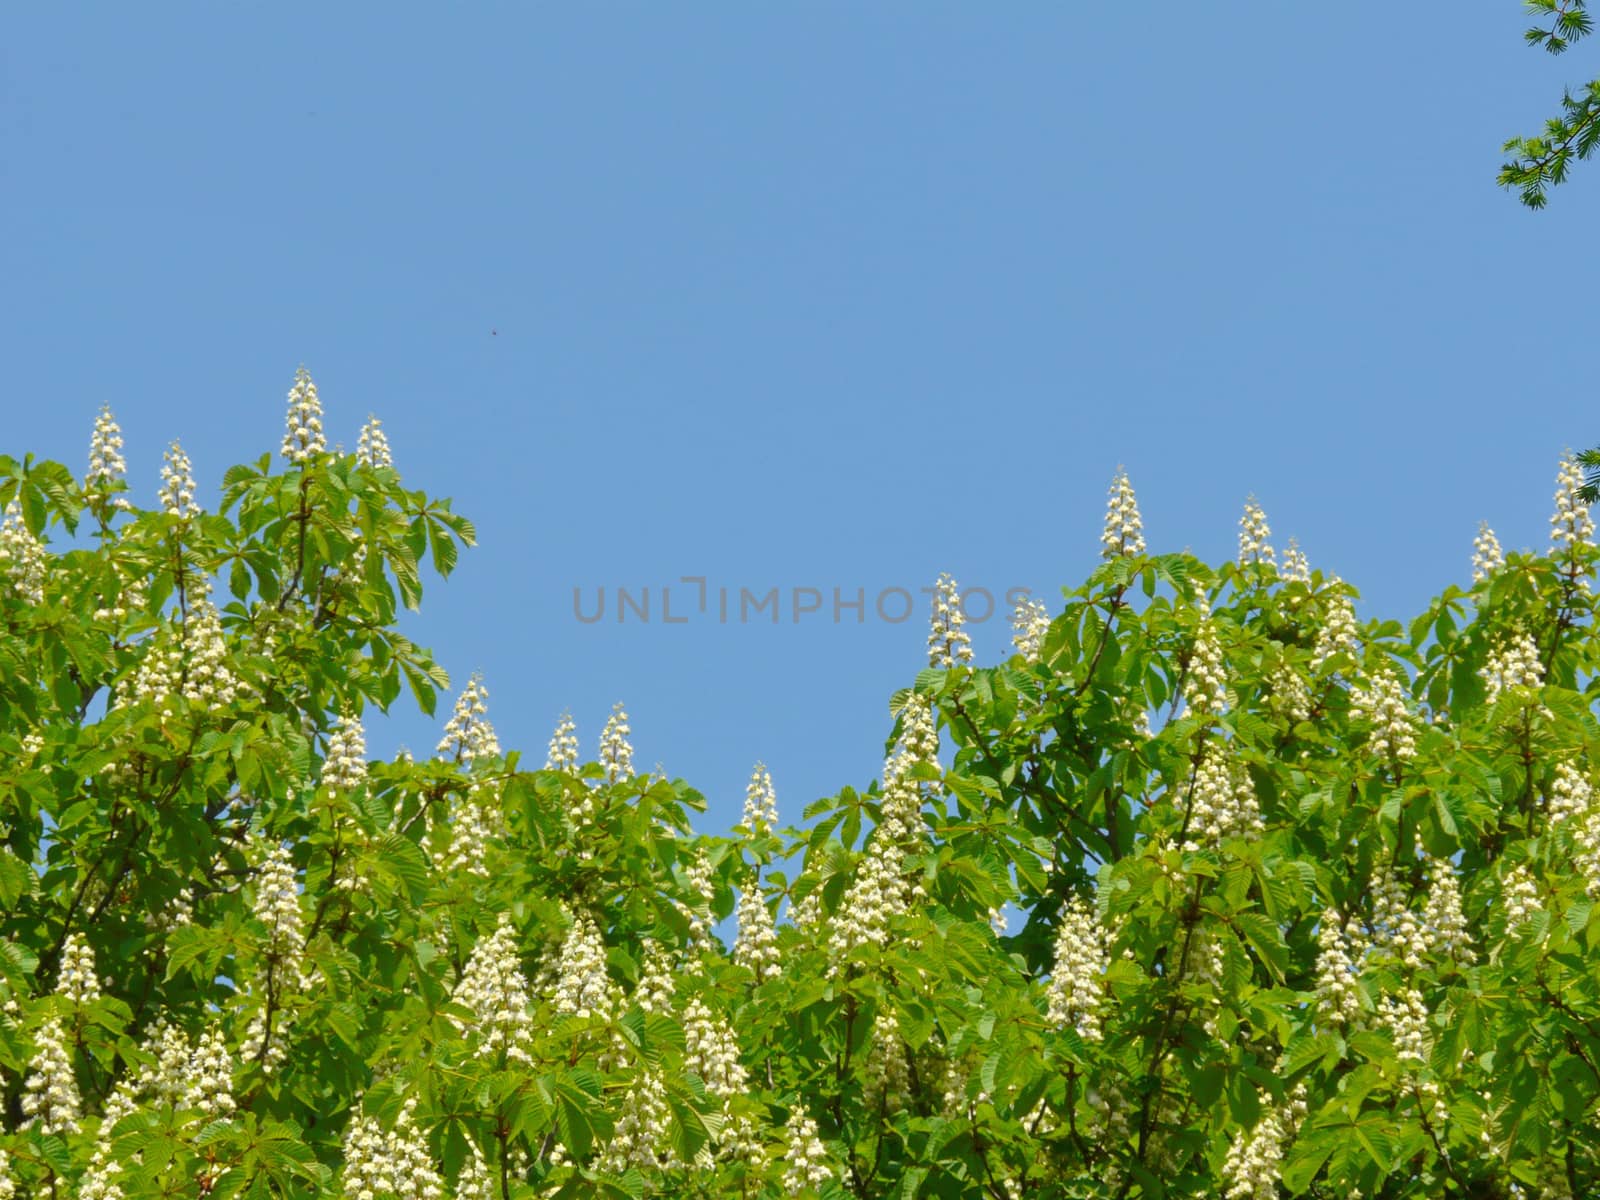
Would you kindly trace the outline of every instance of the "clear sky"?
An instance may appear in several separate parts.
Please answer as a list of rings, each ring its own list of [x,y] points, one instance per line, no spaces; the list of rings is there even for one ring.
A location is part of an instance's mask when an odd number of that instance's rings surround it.
[[[134,487],[153,501],[163,444],[181,435],[212,504],[225,467],[276,448],[295,366],[305,363],[347,448],[369,410],[383,417],[408,484],[455,497],[482,539],[413,625],[459,681],[481,668],[502,740],[540,763],[552,725],[569,706],[590,755],[612,701],[628,702],[640,766],[660,763],[709,794],[713,829],[733,822],[754,760],[772,767],[784,815],[880,768],[889,694],[924,665],[925,610],[897,625],[874,612],[880,591],[927,586],[944,569],[969,586],[1055,591],[1093,568],[1107,483],[1122,462],[1136,483],[1152,548],[1230,556],[1244,497],[1257,494],[1277,534],[1364,589],[1367,612],[1405,617],[1447,581],[1465,581],[1477,520],[1488,518],[1508,548],[1542,546],[1559,453],[1600,441],[1587,348],[1600,162],[1531,214],[1492,185],[1503,138],[1532,131],[1596,65],[1586,45],[1559,60],[1522,47],[1520,6],[1503,0],[1400,16],[1388,5],[459,5],[9,5],[0,16],[0,342],[7,368],[3,447],[83,465],[94,412],[109,401],[124,425]],[[375,732],[375,747],[430,749],[443,714]],[[739,621],[738,590],[783,589],[783,619]],[[617,586],[651,593],[651,621],[616,622]],[[983,661],[1009,650],[999,618],[972,627]],[[866,620],[832,612],[832,588],[867,592]],[[792,620],[793,588],[817,588],[822,612]],[[590,612],[606,586],[605,620],[575,619],[574,587]],[[730,588],[729,623],[717,621],[717,588]]]

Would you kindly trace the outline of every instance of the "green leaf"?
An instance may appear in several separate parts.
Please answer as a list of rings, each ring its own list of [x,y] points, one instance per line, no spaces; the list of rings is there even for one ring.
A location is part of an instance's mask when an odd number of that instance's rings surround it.
[[[1289,966],[1289,954],[1277,925],[1265,916],[1255,913],[1239,914],[1236,920],[1239,930],[1262,963],[1267,967],[1276,982],[1284,982]]]
[[[597,1141],[609,1138],[612,1129],[597,1098],[598,1086],[587,1073],[575,1071],[556,1076],[550,1085],[556,1099],[557,1124],[564,1144],[573,1156],[580,1159],[588,1156]]]
[[[437,705],[437,691],[429,677],[409,660],[401,660],[399,664],[416,702],[423,713],[430,716],[435,713]]]
[[[414,899],[419,899],[428,893],[431,880],[430,868],[422,849],[407,837],[397,833],[384,838],[377,846],[377,863],[380,868],[402,883]]]
[[[447,531],[431,521],[427,527],[429,544],[434,568],[441,576],[448,576],[457,564],[458,553],[454,542]]]
[[[23,896],[31,894],[36,881],[34,872],[8,849],[0,846],[0,909],[15,910]]]
[[[1296,1140],[1281,1170],[1280,1183],[1293,1195],[1300,1195],[1306,1192],[1332,1153],[1340,1145],[1338,1136],[1324,1131],[1319,1131]]]

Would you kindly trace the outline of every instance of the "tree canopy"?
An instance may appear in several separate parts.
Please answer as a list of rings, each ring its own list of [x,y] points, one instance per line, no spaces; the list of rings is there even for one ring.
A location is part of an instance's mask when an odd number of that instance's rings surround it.
[[[189,458],[171,447],[155,507],[132,503],[114,419],[101,413],[84,477],[57,463],[0,459],[0,1198],[343,1197],[355,1200],[516,1197],[1227,1197],[1585,1197],[1600,1189],[1600,807],[1595,798],[1595,538],[1575,461],[1561,462],[1548,550],[1506,554],[1485,526],[1473,546],[1471,586],[1449,585],[1411,622],[1359,617],[1354,586],[1272,546],[1265,513],[1247,505],[1236,562],[1149,552],[1131,482],[1114,480],[1097,570],[1055,604],[1024,600],[1006,662],[976,664],[954,580],[938,581],[925,667],[891,698],[882,776],[783,816],[770,772],[756,766],[736,828],[695,829],[705,799],[686,782],[635,770],[629,719],[619,704],[586,758],[573,719],[563,717],[538,768],[497,742],[482,680],[465,684],[431,756],[370,760],[363,723],[408,696],[429,713],[449,679],[430,654],[395,631],[399,607],[421,603],[424,568],[447,574],[475,531],[449,504],[405,487],[376,420],[350,455],[328,450],[315,384],[299,375],[279,456],[226,471],[220,513],[202,512]]]

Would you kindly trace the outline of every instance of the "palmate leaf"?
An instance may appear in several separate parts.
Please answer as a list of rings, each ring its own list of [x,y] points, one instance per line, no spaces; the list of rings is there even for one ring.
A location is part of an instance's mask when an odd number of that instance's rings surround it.
[[[564,1143],[575,1156],[586,1157],[597,1144],[610,1138],[613,1124],[599,1103],[599,1081],[589,1072],[568,1072],[548,1080],[548,1091],[554,1097],[557,1125]]]
[[[1288,1157],[1281,1168],[1280,1180],[1291,1195],[1299,1195],[1307,1192],[1327,1161],[1340,1144],[1341,1134],[1333,1130],[1318,1130],[1296,1140]]]
[[[1566,181],[1573,159],[1587,160],[1600,144],[1600,79],[1590,81],[1577,94],[1566,90],[1561,99],[1562,116],[1547,120],[1543,136],[1510,138],[1501,149],[1512,157],[1502,165],[1497,180],[1501,186],[1518,191],[1524,206],[1541,210],[1548,202],[1548,189]],[[1548,16],[1548,23],[1528,29],[1524,36],[1529,45],[1540,46],[1552,54],[1561,54],[1593,31],[1593,19],[1583,0],[1563,0],[1559,7],[1536,6]]]
[[[1587,10],[1586,0],[1525,0],[1526,7],[1532,11],[1545,14],[1548,23],[1531,27],[1524,32],[1525,41],[1531,45],[1541,46],[1552,54],[1560,54],[1593,31],[1593,20]]]
[[[1584,482],[1579,494],[1584,503],[1593,504],[1600,500],[1600,446],[1579,452],[1575,456],[1577,461],[1584,469]]]

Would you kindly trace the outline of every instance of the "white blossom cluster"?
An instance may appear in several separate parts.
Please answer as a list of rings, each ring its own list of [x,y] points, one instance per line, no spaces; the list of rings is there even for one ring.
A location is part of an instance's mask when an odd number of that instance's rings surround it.
[[[1109,559],[1144,554],[1146,545],[1142,530],[1142,522],[1133,487],[1125,470],[1120,468],[1110,487],[1102,539],[1102,557]]]
[[[1504,564],[1503,551],[1496,535],[1486,522],[1480,522],[1478,533],[1474,538],[1472,564],[1472,577],[1474,582],[1481,582],[1487,579]]]
[[[883,1100],[903,1096],[909,1093],[911,1082],[907,1053],[896,1014],[886,1005],[878,1011],[874,1019],[870,1038],[865,1087],[868,1108],[877,1108]]]
[[[1247,500],[1240,523],[1238,560],[1240,567],[1255,564],[1275,565],[1275,553],[1268,541],[1271,533],[1265,513],[1252,495]]]
[[[1586,880],[1586,892],[1591,899],[1600,899],[1600,809],[1593,810],[1580,822],[1574,823],[1574,863],[1577,873]]]
[[[771,833],[777,825],[778,814],[775,790],[770,772],[763,763],[757,762],[747,787],[741,822],[750,833],[759,836]]]
[[[368,546],[363,533],[358,529],[354,533],[353,545],[345,562],[339,565],[337,573],[340,578],[357,583],[365,577],[368,558]]]
[[[559,720],[550,740],[544,769],[573,773],[578,768],[579,743],[576,733],[576,723],[569,712],[564,712]]]
[[[393,461],[389,441],[382,428],[382,422],[374,415],[370,415],[360,431],[357,444],[356,457],[358,464],[370,468],[393,468]]]
[[[1353,602],[1343,590],[1340,579],[1336,577],[1330,581],[1330,589],[1324,621],[1318,628],[1313,647],[1311,667],[1316,672],[1337,653],[1356,658],[1359,633]]]
[[[716,1138],[719,1155],[724,1161],[743,1162],[752,1173],[759,1173],[766,1164],[768,1150],[762,1126],[748,1113],[732,1111],[730,1104],[725,1104],[722,1127]]]
[[[962,605],[959,589],[954,579],[947,573],[941,573],[933,588],[931,625],[928,640],[929,666],[937,668],[952,668],[958,664],[970,664],[974,658],[970,637],[963,628],[966,618]]]
[[[474,674],[457,698],[452,715],[436,748],[435,754],[470,766],[476,759],[497,757],[502,751],[493,727],[486,717],[488,692],[480,674]]]
[[[1221,939],[1198,927],[1194,932],[1186,965],[1185,982],[1216,989],[1220,1001],[1225,995],[1224,989],[1227,960],[1226,948]],[[1221,1007],[1221,1003],[1207,1006],[1202,1026],[1209,1036],[1216,1037],[1218,1033],[1217,1014]]]
[[[809,1189],[818,1189],[834,1176],[829,1166],[827,1151],[820,1139],[815,1121],[798,1108],[790,1117],[785,1128],[786,1152],[782,1184],[786,1197],[797,1197]]]
[[[154,1056],[154,1062],[141,1069],[134,1081],[134,1094],[147,1089],[160,1103],[179,1105],[187,1093],[190,1065],[193,1053],[188,1040],[182,1030],[169,1024],[163,1019],[158,1019],[145,1041],[143,1048]]]
[[[656,1070],[646,1069],[639,1072],[624,1097],[612,1138],[600,1155],[597,1166],[604,1173],[619,1174],[631,1167],[650,1169],[660,1167],[670,1155],[671,1116],[664,1080]]]
[[[453,798],[448,811],[447,824],[449,839],[439,861],[444,870],[488,878],[487,852],[490,840],[503,832],[500,810],[490,790],[478,785],[469,788],[465,796]]]
[[[1536,643],[1527,631],[1519,631],[1491,651],[1479,673],[1485,684],[1487,702],[1492,705],[1509,689],[1523,688],[1536,690],[1543,685],[1544,670]]]
[[[1430,951],[1430,938],[1424,922],[1410,907],[1408,889],[1393,872],[1388,872],[1374,882],[1372,890],[1373,901],[1374,948],[1392,958],[1408,971],[1420,969]]]
[[[321,770],[320,784],[341,791],[352,790],[365,784],[367,777],[366,749],[363,726],[361,720],[348,712],[340,716],[329,739],[327,755]]]
[[[678,906],[689,922],[688,939],[691,948],[709,948],[712,942],[713,906],[715,899],[715,886],[713,868],[709,858],[704,850],[699,850],[685,872],[692,903],[678,902]]]
[[[907,699],[902,710],[901,731],[896,747],[885,767],[885,783],[891,778],[900,779],[911,765],[918,762],[936,765],[939,741],[932,705],[928,698],[914,692]]]
[[[23,1130],[37,1126],[44,1135],[75,1133],[78,1129],[81,1102],[65,1034],[59,1019],[52,1016],[40,1027],[35,1036],[35,1053],[30,1060],[21,1103],[24,1116]]]
[[[228,648],[217,609],[208,599],[200,598],[193,603],[176,637],[169,631],[152,642],[135,672],[130,689],[133,701],[170,713],[175,699],[180,695],[190,703],[215,711],[232,704],[244,688],[228,662]]]
[[[1459,885],[1453,865],[1446,858],[1430,858],[1428,865],[1429,887],[1422,917],[1429,951],[1442,958],[1470,966],[1474,958],[1469,927],[1463,913]]]
[[[1284,1124],[1287,1132],[1292,1138],[1309,1114],[1309,1094],[1306,1082],[1302,1080],[1296,1084],[1291,1091],[1283,1112]],[[1276,1069],[1280,1075],[1285,1071],[1285,1056],[1281,1056]]]
[[[1593,788],[1586,776],[1573,765],[1565,762],[1557,765],[1555,776],[1551,786],[1549,808],[1552,827],[1570,828],[1574,854],[1574,865],[1578,875],[1585,879],[1587,893],[1592,898],[1600,898],[1600,806],[1595,805]]]
[[[101,1123],[102,1138],[122,1120],[135,1111],[142,1096],[149,1093],[160,1103],[176,1107],[182,1104],[187,1090],[191,1051],[188,1041],[181,1031],[168,1025],[163,1017],[158,1019],[141,1044],[141,1052],[151,1057],[151,1062],[143,1063],[119,1080],[106,1102]]]
[[[873,838],[891,840],[908,852],[924,846],[928,831],[923,812],[924,804],[938,785],[913,777],[913,769],[919,765],[936,767],[939,742],[931,703],[924,697],[913,693],[902,708],[900,735],[882,770],[883,794],[878,827]],[[920,885],[908,883],[900,896],[902,907],[920,895]]]
[[[1513,928],[1537,916],[1542,910],[1537,883],[1525,864],[1520,864],[1506,874],[1502,882],[1502,903],[1508,928]]]
[[[270,964],[268,978],[276,990],[310,987],[316,972],[307,972],[303,957],[305,933],[290,848],[278,842],[267,851],[257,875],[251,912],[269,930],[261,952]],[[285,1037],[288,1015],[282,1008],[269,1018],[269,1005],[264,1001],[256,1004],[240,1045],[240,1055],[243,1061],[256,1061],[269,1072],[280,1066],[286,1057]]]
[[[788,913],[788,917],[794,928],[804,930],[814,926],[822,919],[822,890],[820,886],[809,891],[797,899],[791,901]]]
[[[265,956],[279,967],[279,981],[298,978],[305,943],[304,920],[299,901],[299,893],[290,848],[285,844],[275,843],[271,847],[256,878],[252,914],[269,930],[263,951]]]
[[[1315,988],[1318,1010],[1328,1020],[1337,1025],[1345,1025],[1358,1021],[1362,1010],[1359,977],[1365,950],[1358,938],[1345,930],[1342,917],[1337,909],[1331,907],[1323,910],[1319,920]]]
[[[184,624],[186,663],[184,674],[183,693],[188,701],[216,710],[231,704],[243,688],[227,661],[228,650],[217,609],[208,598],[195,601]]]
[[[457,1180],[454,1194],[455,1200],[495,1200],[497,1193],[489,1168],[476,1142],[470,1144],[471,1154],[463,1164]]]
[[[529,988],[522,971],[516,931],[508,914],[502,914],[492,935],[478,942],[452,994],[452,1001],[470,1010],[475,1016],[470,1026],[458,1020],[456,1027],[476,1038],[475,1057],[497,1058],[503,1052],[508,1061],[531,1065],[530,1047],[533,1035]]]
[[[199,514],[202,510],[195,500],[196,486],[190,459],[183,450],[179,441],[174,440],[164,455],[164,464],[160,472],[162,481],[159,498],[163,511],[170,515],[186,519]]]
[[[128,1080],[124,1077],[113,1089],[106,1101],[98,1132],[98,1138],[91,1156],[90,1169],[85,1173],[81,1187],[87,1187],[91,1178],[110,1154],[112,1132],[117,1125],[137,1108],[137,1102]],[[105,1186],[115,1187],[114,1181],[108,1175],[104,1182]]]
[[[634,1001],[645,1014],[662,1015],[671,1012],[675,986],[671,960],[655,939],[646,939],[643,949],[643,959],[639,981],[634,992]]]
[[[184,1102],[186,1106],[212,1118],[223,1117],[233,1111],[235,1104],[232,1094],[233,1062],[220,1026],[212,1025],[198,1039],[188,1065]]]
[[[1397,961],[1407,971],[1420,969],[1431,950],[1431,937],[1425,922],[1410,906],[1408,889],[1392,870],[1376,880],[1372,887],[1373,903],[1374,949]]]
[[[47,559],[43,545],[27,527],[17,500],[13,499],[6,504],[0,526],[0,572],[14,594],[30,605],[43,604]]]
[[[992,1101],[992,1096],[980,1085],[975,1087],[970,1063],[955,1060],[945,1062],[942,1078],[937,1080],[941,1094],[941,1113],[947,1118],[971,1120],[975,1105]]]
[[[431,1159],[425,1137],[414,1125],[414,1112],[417,1104],[416,1097],[407,1097],[388,1137],[391,1181],[390,1188],[398,1200],[442,1200],[444,1193],[443,1182]]]
[[[0,1147],[0,1200],[14,1200],[16,1193],[16,1184],[10,1169],[10,1158],[8,1152]]]
[[[1369,725],[1369,744],[1376,757],[1402,762],[1412,759],[1416,752],[1416,719],[1409,709],[1401,683],[1390,668],[1385,663],[1375,670],[1366,682],[1352,690],[1350,704],[1351,717]]]
[[[1247,771],[1229,755],[1225,749],[1213,743],[1203,753],[1196,772],[1191,801],[1191,834],[1197,835],[1204,845],[1214,848],[1231,838],[1256,838],[1264,831],[1254,787]],[[1192,839],[1184,848],[1195,849],[1199,846]]]
[[[870,944],[882,947],[887,943],[889,921],[904,912],[904,849],[897,841],[882,835],[881,829],[875,832],[830,924],[828,947],[835,963],[858,947]],[[802,925],[801,915],[797,908],[794,918],[797,925]],[[836,964],[829,973],[836,973]],[[806,900],[817,896],[814,892]]]
[[[686,1069],[699,1076],[709,1094],[723,1099],[744,1093],[747,1082],[747,1072],[741,1062],[738,1041],[726,1018],[714,1013],[696,996],[686,1005],[683,1015]]]
[[[1311,572],[1308,558],[1301,549],[1296,539],[1291,537],[1284,555],[1284,559],[1279,571],[1281,580],[1286,583],[1295,582],[1309,584],[1311,580]]]
[[[322,418],[323,414],[316,387],[308,371],[302,366],[297,370],[295,380],[287,398],[286,429],[280,452],[288,462],[298,465],[313,461],[316,456],[326,451],[326,440],[323,430]]]
[[[1379,1017],[1383,1027],[1389,1031],[1395,1043],[1398,1059],[1402,1064],[1411,1063],[1419,1065],[1426,1061],[1428,1045],[1427,1041],[1428,1011],[1422,994],[1412,986],[1398,996],[1384,995],[1379,1002]]]
[[[883,793],[879,820],[832,923],[829,936],[830,974],[836,973],[839,961],[853,949],[868,944],[885,945],[890,919],[906,912],[922,891],[920,882],[906,878],[905,855],[924,841],[927,829],[922,813],[925,796],[920,781],[911,777],[912,768],[919,763],[937,765],[938,736],[931,706],[927,698],[913,692],[901,713],[901,734],[883,769]],[[804,924],[798,910],[791,915],[797,926]],[[812,892],[806,898],[807,902],[819,894]]]
[[[1307,720],[1312,710],[1312,699],[1310,691],[1305,682],[1288,662],[1280,662],[1269,675],[1268,682],[1269,695],[1272,706],[1296,723]]]
[[[1555,498],[1556,511],[1550,519],[1552,544],[1558,550],[1593,546],[1595,527],[1587,505],[1578,495],[1583,485],[1583,469],[1572,454],[1567,454],[1559,465]]]
[[[1213,619],[1202,613],[1197,625],[1193,644],[1182,686],[1183,696],[1191,715],[1213,717],[1220,715],[1227,706],[1227,672],[1221,644]]]
[[[619,702],[613,706],[613,710],[602,731],[600,743],[600,760],[607,784],[613,784],[634,777],[633,748],[628,739],[631,729],[623,704]]]
[[[552,1004],[558,1014],[580,1017],[609,1016],[613,1006],[613,994],[607,970],[605,947],[599,928],[591,917],[581,911],[573,913],[572,922],[560,950],[556,968],[557,974]]]
[[[121,431],[109,406],[103,405],[95,421],[90,443],[89,464],[85,477],[85,491],[103,495],[126,477],[127,465],[122,453],[124,442]]]
[[[96,609],[93,616],[96,621],[122,621],[131,613],[143,612],[148,607],[148,595],[145,580],[138,578],[133,578],[122,581],[118,594],[108,599],[107,605]]]
[[[1047,1020],[1057,1028],[1072,1028],[1088,1041],[1101,1041],[1101,1015],[1104,993],[1104,976],[1109,960],[1105,937],[1091,902],[1082,897],[1076,897],[1063,908],[1056,939],[1052,974],[1047,991]]]
[[[1234,1135],[1224,1162],[1224,1174],[1227,1180],[1226,1200],[1277,1200],[1279,1193],[1278,1184],[1286,1137],[1283,1119],[1277,1111],[1269,1106],[1269,1097],[1261,1094],[1260,1119],[1249,1133],[1240,1132]]]
[[[1041,658],[1043,641],[1049,630],[1051,623],[1047,606],[1040,600],[1026,596],[1019,598],[1012,615],[1012,645],[1028,664],[1038,663]]]
[[[341,1182],[343,1200],[444,1200],[445,1192],[442,1178],[432,1162],[425,1137],[415,1124],[416,1097],[407,1097],[392,1129],[385,1134],[375,1116],[363,1115],[352,1121],[345,1135],[345,1151]]]
[[[363,1114],[353,1120],[344,1132],[344,1165],[339,1173],[342,1200],[373,1200],[389,1190],[389,1162],[384,1145],[384,1126],[378,1124],[378,1118]]]
[[[261,1004],[255,1009],[247,1026],[240,1045],[240,1057],[247,1062],[257,1062],[266,1073],[271,1074],[279,1068],[287,1057],[285,1042],[286,1013],[281,1010],[270,1020],[267,1005]]]
[[[1552,825],[1587,816],[1593,806],[1594,790],[1586,775],[1570,762],[1557,763],[1550,789],[1549,812]]]
[[[116,1180],[122,1169],[122,1164],[113,1158],[108,1129],[103,1128],[91,1154],[90,1161],[78,1184],[75,1194],[76,1200],[124,1200],[125,1194]]]
[[[736,912],[738,928],[733,954],[734,962],[752,971],[758,983],[776,972],[781,957],[777,942],[775,923],[755,876],[751,875],[741,890]]]
[[[64,942],[55,993],[74,1005],[90,1004],[100,999],[101,990],[93,952],[82,932],[72,932]]]

